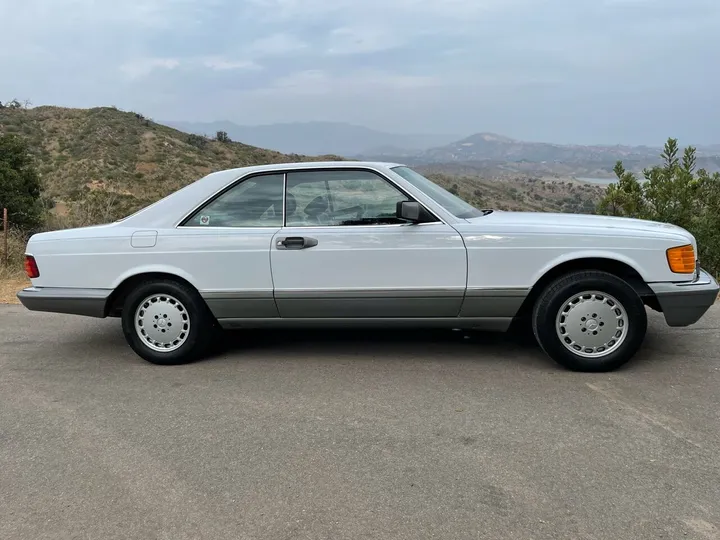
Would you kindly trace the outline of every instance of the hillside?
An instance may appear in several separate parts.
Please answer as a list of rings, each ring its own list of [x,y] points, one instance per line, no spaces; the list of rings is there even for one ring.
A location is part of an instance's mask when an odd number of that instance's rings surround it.
[[[446,144],[458,138],[458,135],[428,134],[394,134],[341,122],[299,122],[264,125],[240,125],[229,121],[209,122],[197,122],[167,121],[168,125],[190,133],[205,134],[213,134],[220,130],[225,131],[234,139],[250,144],[283,152],[296,152],[310,155],[337,154],[352,157],[364,154],[395,153],[400,155],[411,154],[433,147]]]
[[[235,142],[220,142],[189,134],[154,122],[140,115],[111,108],[73,109],[43,106],[31,109],[0,109],[0,132],[17,134],[27,138],[35,152],[43,182],[44,195],[49,206],[58,205],[61,214],[69,207],[80,213],[84,210],[98,212],[100,208],[86,209],[89,203],[102,207],[103,215],[79,217],[79,225],[89,221],[111,219],[155,200],[215,170],[255,164],[339,158],[335,156],[313,157],[294,154],[288,155]]]
[[[121,217],[215,170],[254,164],[342,158],[335,156],[312,157],[295,154],[284,154],[236,142],[221,142],[161,125],[132,112],[124,112],[113,108],[71,109],[52,107],[39,107],[25,110],[0,109],[0,132],[16,133],[27,138],[36,154],[43,185],[43,198],[49,211],[47,227],[54,228],[105,222]],[[529,178],[509,173],[484,175],[474,168],[455,166],[422,167],[439,183],[478,205],[503,209],[553,211],[592,211],[602,192],[600,187],[549,179]]]
[[[480,208],[491,208],[503,210],[553,212],[594,213],[597,205],[605,192],[604,186],[574,181],[551,178],[525,177],[511,177],[501,180],[496,180],[470,175],[454,175],[431,168],[417,167],[416,169],[427,177]]]

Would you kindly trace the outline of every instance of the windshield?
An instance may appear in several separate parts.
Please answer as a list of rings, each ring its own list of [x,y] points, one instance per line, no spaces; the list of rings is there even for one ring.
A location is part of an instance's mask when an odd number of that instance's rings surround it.
[[[402,177],[452,214],[457,218],[466,219],[485,215],[485,212],[476,208],[408,167],[401,166],[399,167],[393,167],[391,170]]]

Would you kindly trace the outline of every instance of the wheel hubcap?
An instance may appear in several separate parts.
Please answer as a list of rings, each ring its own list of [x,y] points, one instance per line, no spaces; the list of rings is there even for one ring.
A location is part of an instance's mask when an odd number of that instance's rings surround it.
[[[135,316],[135,329],[137,334],[148,347],[156,351],[169,352],[177,349],[183,345],[187,339],[190,327],[190,320],[188,312],[182,303],[172,296],[163,294],[156,294],[148,297],[138,305]]]
[[[605,293],[597,291],[586,291],[573,296],[564,303],[558,313],[556,320],[556,331],[559,338],[565,347],[576,355],[588,358],[597,358],[605,356],[616,350],[625,340],[628,330],[628,317],[625,309],[617,299]]]

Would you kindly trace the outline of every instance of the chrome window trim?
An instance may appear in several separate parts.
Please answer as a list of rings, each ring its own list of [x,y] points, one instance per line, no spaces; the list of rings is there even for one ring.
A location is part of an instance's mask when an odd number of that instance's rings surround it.
[[[220,189],[214,192],[195,206],[173,225],[174,229],[185,228],[192,229],[196,228],[208,230],[220,229],[221,227],[209,226],[205,227],[187,226],[181,225],[199,210],[239,184],[254,177],[261,176],[283,175],[283,216],[281,228],[291,228],[286,226],[286,198],[288,174],[295,172],[348,171],[364,171],[376,174],[411,200],[420,204],[432,215],[436,218],[438,222],[415,224],[411,223],[405,224],[371,225],[338,225],[311,227],[301,226],[292,226],[292,228],[326,228],[349,227],[394,227],[428,225],[441,223],[454,229],[446,220],[424,202],[412,195],[384,172],[372,167],[364,166],[351,166],[347,167],[301,167],[290,169],[271,169],[258,172],[248,172],[239,176]],[[266,227],[223,227],[222,228],[235,230],[242,229],[274,229],[278,227]],[[440,204],[434,203],[441,208]]]
[[[366,225],[335,225],[301,226],[302,225],[294,226],[295,225],[283,227],[282,229],[321,229],[352,228],[358,229],[359,228],[377,228],[400,227],[416,227],[432,225],[438,225],[445,224],[440,221],[436,222],[418,223],[388,224]]]
[[[216,230],[230,230],[234,231],[243,230],[278,230],[282,228],[282,226],[279,225],[275,226],[261,226],[257,227],[247,226],[240,227],[218,226],[182,226],[181,229],[184,230],[209,230],[207,229]]]
[[[287,171],[283,175],[283,184],[282,207],[282,223],[281,228],[284,228],[286,225],[287,216],[286,207],[287,183]]]
[[[286,229],[296,229],[301,228],[314,229],[347,228],[345,227],[362,228],[366,228],[370,227],[374,228],[383,227],[416,227],[432,225],[440,225],[440,222],[428,222],[415,224],[411,223],[397,224],[358,225],[348,225],[306,226],[293,226],[251,227],[247,226],[243,227],[211,226],[184,226],[180,228],[183,230],[216,230],[220,231],[224,230],[231,231],[279,230]]]

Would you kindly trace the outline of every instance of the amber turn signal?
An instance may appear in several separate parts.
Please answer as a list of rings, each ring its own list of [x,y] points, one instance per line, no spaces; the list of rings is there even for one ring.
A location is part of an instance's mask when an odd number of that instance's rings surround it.
[[[688,274],[695,272],[696,262],[696,258],[693,246],[691,244],[682,246],[671,248],[667,250],[667,258],[670,269],[675,273]]]

